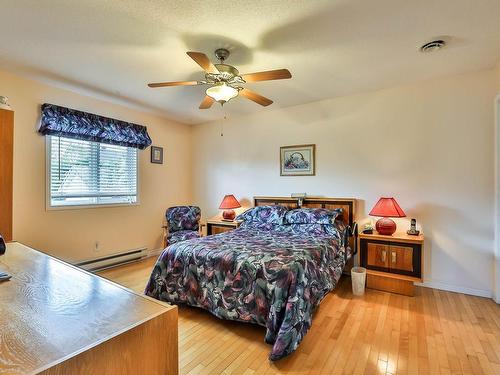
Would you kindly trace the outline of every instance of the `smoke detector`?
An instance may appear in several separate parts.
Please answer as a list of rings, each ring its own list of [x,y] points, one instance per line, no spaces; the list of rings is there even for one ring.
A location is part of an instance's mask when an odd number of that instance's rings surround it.
[[[420,47],[420,51],[425,53],[438,51],[439,50],[443,48],[446,44],[447,43],[443,40],[439,39],[438,40],[434,40],[427,43],[426,43]]]

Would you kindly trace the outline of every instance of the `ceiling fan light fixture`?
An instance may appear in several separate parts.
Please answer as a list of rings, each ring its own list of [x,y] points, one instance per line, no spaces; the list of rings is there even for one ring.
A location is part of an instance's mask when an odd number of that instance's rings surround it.
[[[205,93],[216,101],[223,103],[227,102],[238,95],[239,91],[235,88],[228,85],[224,83],[220,83],[207,89]]]

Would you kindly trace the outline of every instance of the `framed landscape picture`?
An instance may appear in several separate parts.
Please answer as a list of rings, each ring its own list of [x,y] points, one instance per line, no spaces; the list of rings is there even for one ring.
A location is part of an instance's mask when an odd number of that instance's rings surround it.
[[[308,145],[301,145],[285,146],[280,148],[280,176],[315,176],[315,144],[310,144]]]
[[[161,147],[155,146],[151,146],[151,163],[159,164],[163,164],[163,148]]]

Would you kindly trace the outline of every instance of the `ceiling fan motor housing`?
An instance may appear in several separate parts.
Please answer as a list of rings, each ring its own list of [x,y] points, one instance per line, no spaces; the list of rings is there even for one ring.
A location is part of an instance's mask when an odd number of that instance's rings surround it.
[[[220,74],[206,73],[205,77],[209,83],[213,83],[224,82],[228,84],[241,84],[246,82],[239,76],[239,71],[234,67],[230,65],[224,64],[215,64],[215,66],[218,70]]]
[[[215,64],[216,67],[219,71],[221,76],[226,79],[229,80],[234,77],[239,75],[239,71],[234,67],[230,65],[224,64]]]

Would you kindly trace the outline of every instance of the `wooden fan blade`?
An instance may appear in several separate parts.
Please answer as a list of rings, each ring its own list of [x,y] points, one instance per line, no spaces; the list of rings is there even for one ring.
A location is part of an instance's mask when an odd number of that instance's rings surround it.
[[[187,52],[187,53],[198,65],[204,69],[207,73],[220,74],[219,70],[214,66],[206,55],[202,53],[198,52]]]
[[[202,102],[201,103],[199,107],[199,109],[206,109],[210,108],[215,101],[213,98],[207,95],[206,95]]]
[[[200,84],[198,81],[181,81],[177,82],[169,82],[155,83],[151,83],[147,85],[151,88],[165,87],[172,86],[192,86]]]
[[[245,88],[239,91],[239,95],[240,95],[257,103],[263,106],[267,106],[273,103],[273,101],[254,92],[248,89]]]
[[[240,76],[247,82],[254,82],[270,80],[288,79],[292,77],[290,72],[286,69],[280,69],[278,70],[266,71],[247,74]]]

